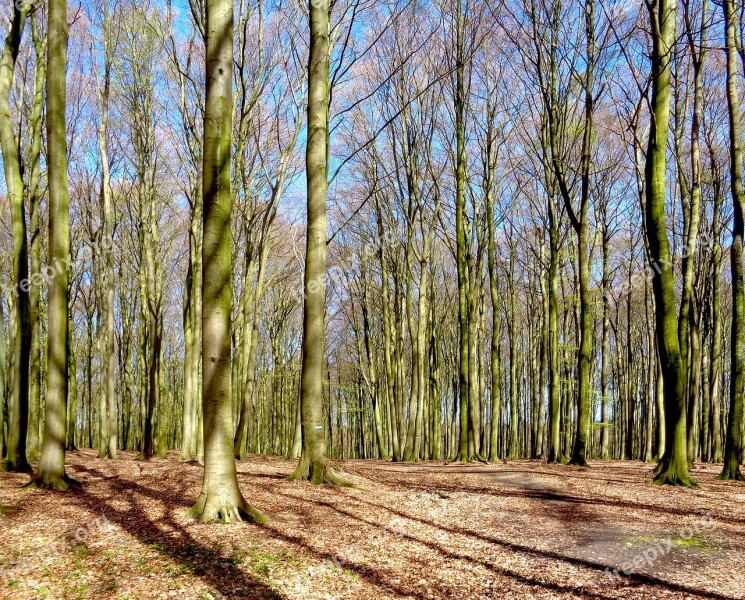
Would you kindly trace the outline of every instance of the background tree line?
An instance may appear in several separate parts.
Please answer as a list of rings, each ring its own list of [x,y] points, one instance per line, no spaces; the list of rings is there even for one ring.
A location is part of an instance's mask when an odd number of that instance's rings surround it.
[[[258,452],[302,459],[297,476],[334,480],[317,458],[491,460],[525,457],[584,464],[589,457],[657,461],[657,481],[690,484],[689,467],[697,461],[725,462],[723,477],[738,477],[742,451],[743,339],[741,80],[745,66],[743,4],[732,0],[645,0],[641,4],[603,0],[505,0],[379,3],[372,0],[295,3],[237,0],[232,6],[230,34],[229,140],[212,140],[229,164],[215,195],[230,209],[229,422],[235,459]],[[209,17],[230,9],[224,0],[158,3],[107,0],[67,6],[70,34],[64,126],[70,195],[69,254],[47,230],[56,213],[49,122],[60,114],[49,92],[53,3],[21,3],[6,13],[7,32],[0,70],[0,121],[5,187],[2,217],[3,297],[0,306],[0,450],[8,469],[25,469],[40,456],[50,406],[64,406],[64,448],[93,447],[110,459],[122,448],[151,458],[177,448],[183,460],[205,458],[203,347],[205,316],[206,180],[209,84]],[[70,277],[33,281],[65,251]],[[49,343],[65,342],[65,365],[49,364]],[[49,375],[67,373],[64,403],[49,386]],[[67,320],[58,315],[64,282]]]

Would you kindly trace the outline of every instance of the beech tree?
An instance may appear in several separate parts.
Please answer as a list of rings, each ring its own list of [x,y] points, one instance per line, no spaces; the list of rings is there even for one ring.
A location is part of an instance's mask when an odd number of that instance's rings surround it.
[[[69,193],[67,171],[66,102],[66,78],[68,33],[66,0],[51,0],[48,4],[48,36],[46,84],[47,114],[46,120],[49,193],[49,265],[56,273],[49,285],[46,394],[44,430],[39,468],[30,485],[40,488],[67,490],[74,481],[65,473],[65,451],[67,416],[66,410],[68,387],[68,286],[70,233],[69,224]]]
[[[203,160],[204,192],[203,201],[204,235],[202,253],[202,292],[203,304],[202,369],[203,375],[202,398],[204,418],[204,475],[202,492],[189,513],[201,521],[219,520],[224,522],[239,521],[245,518],[258,521],[264,520],[263,515],[247,503],[239,490],[232,443],[231,386],[230,367],[231,363],[230,318],[232,301],[231,224],[230,157],[232,122],[232,72],[233,8],[231,0],[207,0],[205,14],[205,53],[206,85],[204,119]]]
[[[33,8],[31,3],[20,4],[16,2],[13,6],[9,31],[5,40],[0,67],[0,142],[2,150],[7,195],[10,207],[13,234],[12,275],[14,302],[14,321],[16,332],[12,337],[12,358],[13,372],[11,380],[7,444],[4,470],[27,472],[31,470],[26,454],[29,394],[29,368],[31,344],[31,327],[29,311],[28,248],[28,238],[24,202],[24,185],[21,173],[21,163],[18,150],[19,146],[10,111],[10,98],[22,36],[29,11]]]

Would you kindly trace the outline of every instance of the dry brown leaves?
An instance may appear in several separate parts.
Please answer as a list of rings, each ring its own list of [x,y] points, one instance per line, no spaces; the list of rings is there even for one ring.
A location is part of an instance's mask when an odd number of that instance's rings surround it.
[[[253,457],[239,464],[240,486],[247,500],[271,518],[267,524],[197,524],[185,515],[201,488],[201,465],[180,463],[175,455],[166,460],[139,461],[129,452],[115,462],[100,461],[91,450],[68,454],[68,473],[83,484],[82,490],[63,494],[19,490],[29,476],[0,473],[0,598],[110,598],[114,599],[199,598],[419,598],[745,598],[745,484],[716,482],[717,467],[706,466],[693,472],[702,487],[693,490],[660,488],[645,483],[651,468],[640,463],[596,462],[587,469],[523,461],[494,465],[394,464],[377,461],[350,461],[336,464],[355,488],[340,489],[285,482],[295,463],[275,458]]]

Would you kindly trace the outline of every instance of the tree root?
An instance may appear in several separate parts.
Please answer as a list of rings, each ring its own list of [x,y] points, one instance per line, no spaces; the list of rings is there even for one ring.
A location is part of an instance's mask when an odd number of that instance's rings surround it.
[[[318,461],[313,464],[303,455],[295,471],[286,479],[289,481],[308,481],[312,484],[317,485],[323,484],[341,487],[353,487],[352,484],[335,475],[332,470],[327,461]]]
[[[698,484],[690,476],[685,469],[681,469],[677,464],[668,458],[664,458],[658,464],[653,473],[653,477],[649,482],[655,485],[677,485],[685,487],[698,487]],[[687,458],[684,462],[687,466]]]
[[[724,468],[720,474],[717,478],[717,480],[724,481],[745,481],[745,477],[739,469],[739,465],[733,469],[728,465],[725,464]]]
[[[216,496],[208,496],[202,493],[196,502],[189,511],[188,515],[201,523],[216,522],[222,523],[249,522],[262,523],[267,521],[267,517],[258,510],[249,505],[246,501],[241,498],[238,502],[234,503],[223,502],[226,499]]]
[[[55,491],[68,491],[72,489],[78,489],[82,487],[81,483],[64,474],[61,476],[46,477],[40,474],[36,474],[22,489],[27,490],[33,489]]]
[[[32,473],[33,471],[32,467],[28,462],[24,460],[19,462],[11,459],[7,459],[3,464],[3,469],[5,472],[26,473]]]
[[[573,457],[565,464],[576,466],[587,468],[589,466],[585,458],[583,457]]]

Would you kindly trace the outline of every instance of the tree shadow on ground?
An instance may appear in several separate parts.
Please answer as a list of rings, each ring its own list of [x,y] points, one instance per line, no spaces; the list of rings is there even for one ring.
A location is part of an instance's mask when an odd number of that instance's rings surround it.
[[[97,470],[77,463],[74,468],[100,480],[105,480],[114,492],[118,501],[126,497],[129,507],[125,509],[116,508],[112,503],[83,489],[70,496],[80,507],[93,512],[105,509],[105,515],[112,523],[142,542],[156,548],[160,554],[186,565],[194,575],[226,598],[276,599],[282,597],[262,581],[254,578],[236,566],[235,562],[221,554],[219,550],[205,546],[173,518],[173,506],[168,495],[120,477],[109,477]],[[144,503],[140,498],[161,503],[166,508],[165,515],[157,524],[147,518]],[[188,483],[183,483],[179,488],[184,498],[187,492]]]
[[[664,506],[610,498],[591,498],[564,494],[556,492],[544,492],[532,490],[519,491],[507,490],[479,485],[468,486],[461,483],[449,485],[440,481],[428,483],[414,483],[405,481],[401,479],[392,479],[385,477],[375,477],[367,473],[350,471],[351,474],[361,477],[375,483],[395,488],[402,488],[413,491],[444,494],[461,493],[463,492],[505,498],[524,498],[569,503],[577,505],[588,505],[654,512],[677,517],[681,516],[679,510]],[[745,524],[745,519],[723,514],[715,514],[710,511],[692,510],[687,510],[685,516],[706,518],[711,517],[718,521],[739,524]],[[401,475],[403,471],[392,471]],[[527,474],[522,470],[517,473]],[[488,472],[482,474],[488,477]]]
[[[357,501],[370,507],[377,513],[387,511],[393,515],[416,522],[452,534],[467,536],[489,544],[495,545],[518,553],[531,555],[537,558],[561,562],[605,573],[607,568],[611,570],[617,566],[564,555],[557,552],[538,549],[459,527],[444,525],[391,508],[356,498]],[[585,591],[572,586],[543,581],[509,570],[486,560],[449,550],[429,540],[401,532],[400,537],[425,546],[436,551],[446,558],[476,563],[496,573],[533,586],[538,586],[555,591],[581,595],[585,597],[603,598],[607,597],[597,594],[589,594]],[[735,597],[693,588],[641,573],[633,573],[624,580],[629,586],[651,585],[675,592],[720,600],[731,600]],[[347,517],[375,527],[381,526],[377,523],[325,501],[307,500],[278,492],[296,501],[314,502]]]
[[[185,562],[196,575],[227,598],[249,597],[259,599],[280,597],[276,592],[263,583],[251,577],[215,550],[201,544],[173,518],[173,510],[184,507],[174,506],[170,495],[123,478],[106,476],[97,470],[77,464],[75,468],[100,480],[105,479],[116,492],[126,496],[130,505],[130,510],[118,510],[98,497],[84,491],[78,494],[81,506],[88,510],[101,502],[110,512],[107,517],[131,535],[148,544],[156,543],[161,553],[175,560]],[[402,588],[386,580],[383,574],[368,566],[345,561],[343,567],[373,585],[394,595],[422,600],[427,597]],[[304,548],[316,559],[326,562],[331,556],[310,546],[300,538],[283,533],[280,525],[272,525],[271,520],[266,524],[252,523],[275,539],[282,539]],[[135,494],[160,503],[166,508],[166,517],[158,522],[173,530],[168,534],[146,517],[143,506],[137,501]],[[178,497],[186,497],[188,483],[182,483]],[[236,586],[230,589],[226,586],[231,582]]]

